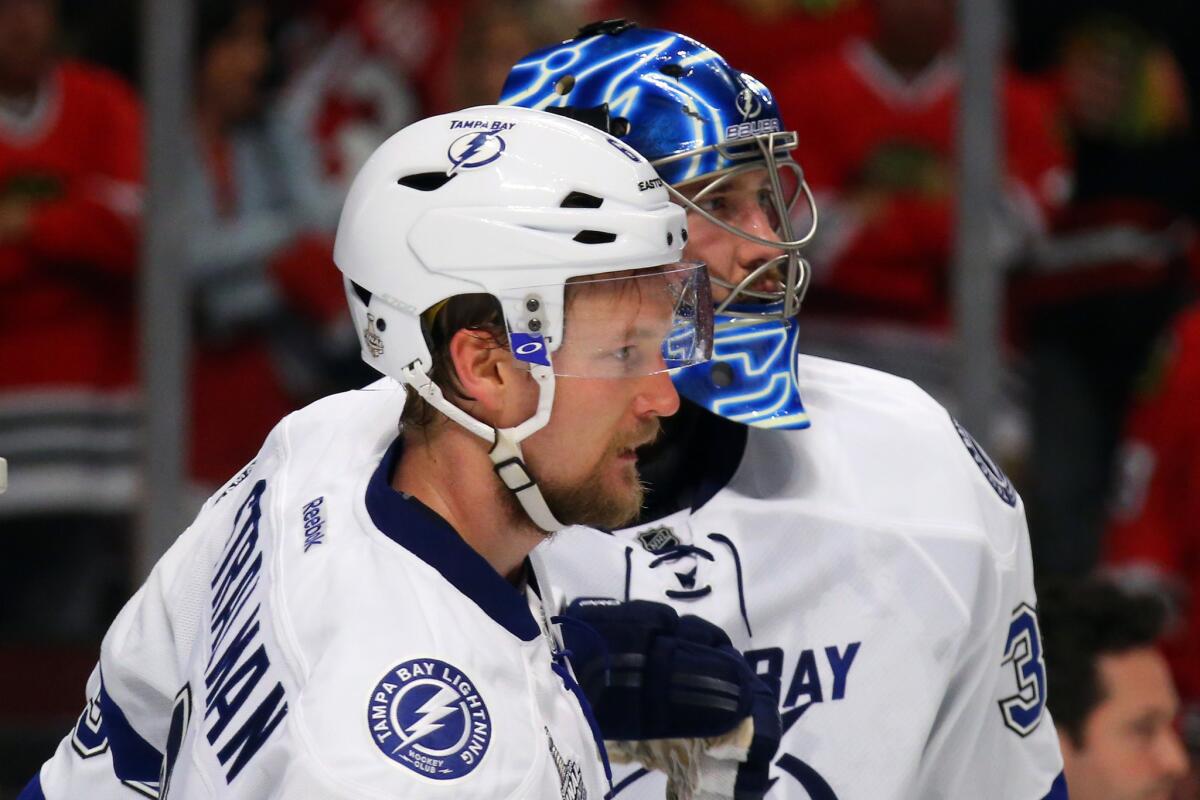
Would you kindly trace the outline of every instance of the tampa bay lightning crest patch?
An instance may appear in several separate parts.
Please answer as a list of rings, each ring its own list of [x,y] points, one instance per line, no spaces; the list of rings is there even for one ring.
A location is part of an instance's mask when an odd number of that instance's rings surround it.
[[[456,667],[436,659],[413,659],[400,664],[388,671],[372,691],[368,709],[368,723],[373,740],[385,756],[417,773],[438,780],[449,780],[464,777],[476,768],[486,753],[493,732],[488,708],[471,680]]]
[[[951,417],[954,426],[972,458],[999,497],[1009,506],[1016,507],[1017,493],[1011,481],[995,462],[988,455],[961,423]]]

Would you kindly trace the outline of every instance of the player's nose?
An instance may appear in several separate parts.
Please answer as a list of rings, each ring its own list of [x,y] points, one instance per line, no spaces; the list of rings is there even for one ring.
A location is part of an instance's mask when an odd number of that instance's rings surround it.
[[[676,413],[680,406],[680,399],[668,372],[664,370],[642,377],[634,405],[634,413],[640,418],[649,416],[668,417]]]
[[[764,263],[780,255],[781,250],[776,247],[739,236],[735,251],[735,266],[739,271],[738,280],[759,267]],[[766,213],[761,207],[755,206],[743,216],[741,229],[750,235],[769,242],[778,242],[779,238],[772,226]]]
[[[1158,759],[1164,774],[1175,780],[1182,779],[1187,773],[1190,767],[1188,754],[1177,733],[1172,729],[1167,729],[1164,734],[1158,748]]]

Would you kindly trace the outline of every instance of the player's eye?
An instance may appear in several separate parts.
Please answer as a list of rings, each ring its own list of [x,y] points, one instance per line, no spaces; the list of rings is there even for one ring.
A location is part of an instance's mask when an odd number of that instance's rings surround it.
[[[700,209],[714,215],[718,215],[726,211],[728,204],[726,198],[718,195],[706,197],[700,200],[696,203]]]
[[[611,351],[610,356],[615,363],[618,370],[625,374],[636,371],[644,360],[641,346],[634,344],[627,344]]]
[[[1156,735],[1158,727],[1154,720],[1136,720],[1128,729],[1139,746],[1148,747],[1152,742]]]

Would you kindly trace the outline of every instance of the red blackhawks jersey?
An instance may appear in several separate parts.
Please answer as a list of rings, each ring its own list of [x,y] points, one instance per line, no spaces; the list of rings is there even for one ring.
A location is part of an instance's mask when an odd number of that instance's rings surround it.
[[[1187,704],[1200,712],[1200,413],[1196,412],[1200,392],[1200,306],[1195,306],[1178,320],[1150,378],[1154,384],[1132,412],[1121,453],[1117,503],[1105,545],[1105,559],[1111,564],[1146,571],[1169,586],[1183,589],[1188,603],[1184,610],[1182,626],[1165,643],[1181,695]]]
[[[866,40],[854,39],[840,50],[803,67],[776,86],[782,112],[797,125],[799,137],[797,156],[818,198],[822,230],[812,257],[818,289],[810,293],[806,312],[826,311],[938,326],[948,322],[948,268],[953,240],[953,171],[955,162],[959,73],[951,54],[943,54],[914,79],[897,74]],[[1041,88],[1008,75],[1004,80],[1001,101],[1004,124],[1006,195],[1022,228],[1040,228],[1045,213],[1066,198],[1065,155],[1054,133],[1048,96]]]
[[[28,206],[28,222],[22,232],[0,236],[0,433],[0,450],[10,461],[13,476],[3,509],[16,512],[59,508],[66,497],[92,508],[129,500],[135,450],[132,399],[134,367],[134,288],[142,155],[139,104],[131,90],[112,74],[78,62],[63,62],[45,78],[28,111],[21,115],[0,109],[0,207]]]
[[[774,88],[793,70],[828,52],[834,51],[849,38],[868,34],[873,27],[874,9],[870,0],[802,0],[798,2],[757,4],[728,0],[666,0],[657,4],[653,19],[654,27],[682,32],[702,42],[733,64]],[[729,24],[735,18],[738,24]]]

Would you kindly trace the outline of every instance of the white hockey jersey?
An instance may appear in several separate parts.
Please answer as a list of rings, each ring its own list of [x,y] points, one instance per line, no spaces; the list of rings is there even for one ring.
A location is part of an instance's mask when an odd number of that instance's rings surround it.
[[[801,356],[797,376],[813,427],[794,431],[749,430],[744,451],[729,482],[698,507],[613,535],[577,528],[565,531],[542,550],[558,603],[581,597],[635,598],[667,603],[721,625],[761,674],[779,686],[784,735],[772,772],[771,800],[1034,800],[1066,797],[1057,737],[1045,705],[1046,681],[1038,632],[1028,537],[1021,500],[1006,477],[945,410],[909,381],[859,367]],[[615,773],[616,800],[662,797],[662,776],[628,769]]]
[[[120,614],[106,636],[80,721],[21,798],[131,800],[140,796],[188,800],[219,798],[258,800],[450,798],[600,800],[608,789],[602,752],[533,585],[522,592],[509,585],[436,514],[388,485],[403,394],[394,383],[381,390],[353,392],[324,399],[285,419],[272,433],[255,461],[211,499]]]

